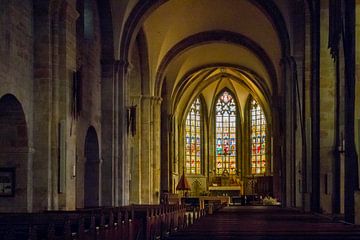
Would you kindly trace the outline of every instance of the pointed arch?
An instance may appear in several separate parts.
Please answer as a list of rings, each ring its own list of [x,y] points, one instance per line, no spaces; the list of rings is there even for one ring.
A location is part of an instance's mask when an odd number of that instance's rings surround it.
[[[238,167],[239,166],[238,161],[239,131],[239,105],[236,100],[236,95],[231,91],[227,88],[225,88],[216,96],[214,106],[215,130],[215,164],[216,174],[237,174],[239,170]]]
[[[184,163],[186,171],[186,174],[197,175],[202,174],[204,171],[204,123],[204,109],[206,109],[205,103],[201,96],[197,96],[190,106],[185,116],[184,129]]]
[[[135,40],[137,33],[147,16],[149,16],[155,9],[170,0],[160,0],[158,1],[139,1],[136,5],[131,12],[124,25],[124,34],[122,34],[119,44],[120,44],[119,55],[123,61],[127,61],[129,57],[130,46]],[[283,16],[281,12],[273,0],[251,0],[254,4],[264,11],[276,28],[278,36],[281,41],[281,48],[282,56],[288,56],[290,53],[290,41],[287,27]]]
[[[268,157],[268,150],[269,148],[268,143],[269,143],[267,119],[264,112],[263,108],[260,102],[256,100],[252,95],[248,99],[247,105],[249,130],[249,143],[250,173],[253,175],[264,175],[268,173],[270,163]]]

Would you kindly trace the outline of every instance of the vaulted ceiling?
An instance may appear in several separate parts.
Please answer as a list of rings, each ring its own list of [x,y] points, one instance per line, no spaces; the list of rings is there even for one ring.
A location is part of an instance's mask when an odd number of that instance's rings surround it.
[[[161,95],[162,82],[166,79],[167,89],[172,101],[172,107],[184,105],[202,91],[203,96],[215,90],[210,87],[217,84],[225,78],[234,86],[238,84],[242,85],[242,90],[236,93],[244,96],[251,94],[268,105],[272,95],[281,92],[281,71],[280,62],[283,56],[284,43],[279,28],[278,22],[289,15],[288,1],[278,0],[270,1],[254,0],[180,0],[156,1],[152,4],[148,4],[148,10],[141,10],[139,2],[128,0],[130,1],[113,1],[113,7],[121,8],[123,13],[122,17],[113,16],[119,21],[119,29],[125,26],[124,20],[129,16],[135,16],[137,6],[142,16],[138,18],[138,22],[133,34],[142,29],[147,44],[150,86],[154,95]],[[268,7],[271,2],[274,12],[270,12]],[[282,31],[287,33],[287,28],[284,24]],[[118,36],[122,38],[120,30]],[[272,16],[278,16],[277,20]]]

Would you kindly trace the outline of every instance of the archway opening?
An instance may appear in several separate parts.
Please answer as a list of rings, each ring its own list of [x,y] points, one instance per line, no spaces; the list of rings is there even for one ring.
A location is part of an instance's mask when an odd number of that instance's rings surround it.
[[[24,112],[21,104],[14,95],[7,94],[0,98],[0,197],[0,212],[6,212],[10,211],[17,212],[26,212],[30,210],[31,206],[31,202],[29,196],[30,189],[28,185],[29,181],[28,144],[28,139],[27,126]]]
[[[101,168],[99,156],[99,148],[98,137],[96,131],[94,127],[90,126],[87,132],[85,142],[85,163],[84,186],[84,207],[91,207],[100,206],[101,202],[100,195],[100,172]]]

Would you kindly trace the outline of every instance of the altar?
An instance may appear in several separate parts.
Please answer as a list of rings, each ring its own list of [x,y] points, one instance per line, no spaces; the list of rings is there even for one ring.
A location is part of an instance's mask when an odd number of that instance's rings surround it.
[[[243,195],[243,189],[241,185],[229,185],[227,186],[209,186],[209,191],[211,196],[228,196],[230,197],[235,196],[239,196]]]
[[[243,181],[237,176],[215,176],[210,178],[210,183],[208,189],[210,193],[211,196],[230,196],[228,197],[236,196],[240,196],[244,194],[244,188]]]

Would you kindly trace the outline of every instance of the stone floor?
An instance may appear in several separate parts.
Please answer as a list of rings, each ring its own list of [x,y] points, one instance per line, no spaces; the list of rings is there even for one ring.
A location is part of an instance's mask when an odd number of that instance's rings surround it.
[[[199,220],[183,231],[174,234],[168,239],[175,240],[192,239],[221,240],[230,239],[263,240],[267,239],[276,240],[283,240],[287,239],[291,240],[308,239],[306,240],[318,239],[323,240],[344,239],[355,239],[360,240],[360,226],[331,221],[330,219],[315,215],[302,213],[296,210],[286,209],[278,207],[252,206],[253,207],[241,206],[231,206],[223,209],[212,215],[208,215]]]

